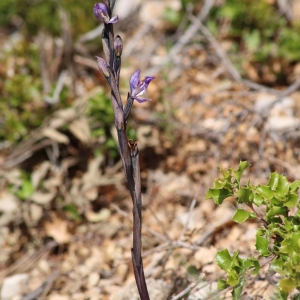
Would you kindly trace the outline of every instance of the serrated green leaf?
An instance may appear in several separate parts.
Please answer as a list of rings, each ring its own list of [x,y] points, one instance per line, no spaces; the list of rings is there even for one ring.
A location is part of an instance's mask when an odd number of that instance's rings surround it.
[[[282,204],[282,200],[277,199],[279,198],[273,197],[270,199],[270,204],[274,205],[275,206],[281,206]]]
[[[263,256],[269,256],[270,254],[269,249],[268,251],[269,244],[269,240],[266,238],[262,236],[256,236],[256,248],[260,253]]]
[[[260,268],[261,268],[258,260],[254,259],[253,258],[254,271],[253,269],[252,274],[258,274],[260,270]]]
[[[274,193],[273,192],[269,186],[263,185],[261,185],[257,187],[257,194],[258,194],[268,200],[270,200],[273,196]]]
[[[276,172],[274,172],[270,174],[270,178],[268,184],[269,187],[270,185],[271,190],[276,191],[279,181],[279,174]]]
[[[214,183],[214,189],[224,189],[222,188],[226,189],[231,190],[231,183],[226,180],[222,179],[218,178],[220,179],[217,179]]]
[[[283,240],[281,243],[281,245],[279,249],[280,252],[286,254],[288,253],[289,242],[287,240]]]
[[[227,283],[228,284],[232,286],[234,286],[238,284],[239,282],[239,277],[235,270],[234,269],[230,269],[228,273],[227,271],[228,274]]]
[[[279,272],[283,269],[284,263],[283,259],[279,258],[276,259],[271,262],[271,269],[278,273],[281,273]]]
[[[287,216],[287,208],[285,207],[274,206],[267,212],[266,216],[268,220],[273,217],[276,216],[280,215]]]
[[[289,293],[297,287],[293,280],[290,278],[283,278],[281,279],[280,280],[278,285],[280,289],[280,290],[285,292],[288,293]]]
[[[245,169],[249,167],[251,165],[246,161],[241,161],[237,170],[234,171],[234,177],[239,183],[240,181],[240,180]]]
[[[222,280],[218,280],[218,282],[217,289],[220,290],[226,289],[229,285],[227,284],[225,280],[221,279]]]
[[[295,207],[298,201],[298,195],[295,193],[289,193],[287,196],[287,200],[284,204],[284,206],[289,207],[287,208]]]
[[[250,216],[251,218],[255,217],[254,213],[245,211],[246,210],[241,209],[237,209],[237,210],[232,218],[232,220],[240,224],[247,220]]]
[[[283,199],[287,194],[289,190],[289,186],[290,186],[288,181],[286,177],[282,175],[279,175],[279,180],[278,185],[276,189],[276,193],[279,194],[277,195]]]
[[[252,189],[251,191],[249,188],[245,188],[243,187],[241,188],[237,191],[237,195],[240,201],[238,202],[244,203],[248,203],[250,199],[250,196],[253,195]]]
[[[290,234],[291,244],[291,246],[295,251],[296,252],[298,253],[299,251],[299,246],[300,236],[300,232],[294,232]]]
[[[231,268],[235,270],[237,274],[239,274],[243,271],[242,267],[244,263],[244,260],[243,259],[239,257],[237,250],[232,256],[231,267]]]
[[[232,294],[232,299],[235,300],[239,300],[242,293],[243,288],[246,282],[245,280],[241,280],[233,289]]]
[[[246,270],[248,270],[252,268],[254,268],[254,271],[253,269],[252,274],[256,274],[258,273],[260,269],[260,265],[257,259],[253,258],[249,258],[245,260],[243,264],[243,268]]]
[[[231,266],[232,258],[229,253],[227,249],[225,249],[218,252],[217,251],[216,259],[218,266],[222,269],[226,271],[228,271],[229,270]]]
[[[266,229],[258,229],[256,232],[256,236],[265,236],[266,234]]]
[[[253,199],[253,203],[258,207],[261,206],[264,202],[264,200],[262,196],[260,195],[255,195]]]
[[[221,205],[226,198],[233,195],[231,191],[227,189],[209,189],[206,195],[206,199],[213,199],[214,201],[217,205]]]
[[[289,188],[290,192],[297,192],[300,186],[300,181],[298,180],[294,181],[292,184],[291,183]]]
[[[286,217],[284,220],[284,227],[287,232],[291,231],[293,229],[293,225],[291,221],[289,221]]]

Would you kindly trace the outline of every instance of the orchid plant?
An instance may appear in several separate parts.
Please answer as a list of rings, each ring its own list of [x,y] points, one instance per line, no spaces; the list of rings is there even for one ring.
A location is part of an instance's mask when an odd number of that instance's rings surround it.
[[[115,4],[115,0],[106,0],[101,3],[95,4],[93,9],[94,15],[98,20],[104,23],[104,28],[102,34],[102,41],[105,58],[97,57],[96,56],[98,67],[105,77],[111,88],[111,99],[115,117],[115,124],[117,132],[119,149],[124,168],[127,183],[131,196],[133,204],[133,247],[131,250],[135,278],[138,290],[141,300],[150,300],[144,275],[143,264],[141,253],[142,249],[141,235],[142,219],[142,205],[141,188],[140,171],[138,141],[128,140],[126,134],[126,128],[129,116],[134,100],[140,103],[152,100],[143,96],[151,82],[156,77],[150,76],[146,76],[143,80],[140,75],[140,70],[135,71],[132,75],[129,82],[130,91],[127,96],[127,100],[124,107],[123,105],[119,89],[119,82],[123,44],[121,37],[118,34],[115,38],[113,26],[118,20],[118,16],[112,16],[112,12]]]

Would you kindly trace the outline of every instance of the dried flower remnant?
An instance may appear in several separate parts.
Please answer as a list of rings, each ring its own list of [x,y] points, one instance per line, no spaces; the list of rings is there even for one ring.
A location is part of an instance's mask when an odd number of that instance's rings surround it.
[[[140,103],[152,100],[148,98],[144,98],[138,97],[145,93],[150,83],[156,77],[151,76],[147,76],[142,80],[141,81],[140,74],[141,70],[137,70],[137,71],[133,73],[130,79],[130,94],[132,98],[137,100]]]
[[[115,23],[119,22],[118,21],[118,16],[113,16],[115,17],[110,18],[107,7],[106,6],[104,3],[96,3],[93,8],[94,16],[102,22],[106,24]]]

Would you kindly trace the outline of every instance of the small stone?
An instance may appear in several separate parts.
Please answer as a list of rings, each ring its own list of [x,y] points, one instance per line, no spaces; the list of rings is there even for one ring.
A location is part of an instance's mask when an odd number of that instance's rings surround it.
[[[98,272],[93,272],[89,275],[88,280],[87,286],[90,288],[93,287],[97,285],[100,279],[100,276]]]
[[[17,274],[10,277],[5,278],[2,285],[1,292],[1,299],[4,300],[9,300],[16,296],[20,295],[24,292],[28,282],[29,277],[28,274]]]

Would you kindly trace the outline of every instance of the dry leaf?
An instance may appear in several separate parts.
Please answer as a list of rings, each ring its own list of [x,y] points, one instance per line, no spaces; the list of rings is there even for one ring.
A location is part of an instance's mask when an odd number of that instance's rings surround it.
[[[94,223],[103,221],[107,219],[111,216],[111,213],[109,209],[105,208],[103,208],[97,213],[94,212],[90,210],[85,212],[85,216],[89,222],[94,222]]]
[[[39,168],[35,170],[32,174],[31,180],[34,187],[36,189],[41,181],[41,180],[45,178],[51,166],[50,162],[48,161],[44,161],[39,167]]]
[[[68,144],[69,142],[69,138],[65,135],[52,128],[48,127],[43,130],[43,136],[48,137],[50,139],[59,143]]]
[[[44,205],[49,203],[54,197],[56,193],[55,192],[51,193],[44,193],[37,191],[29,199],[38,204]]]
[[[47,235],[53,238],[56,242],[60,244],[69,242],[71,237],[71,235],[68,231],[68,222],[58,217],[54,214],[52,214],[52,220],[50,221],[45,221],[44,223],[44,227]]]
[[[87,119],[84,117],[82,116],[77,119],[76,119],[69,125],[69,129],[73,135],[77,137],[81,142],[85,143],[89,142],[91,135],[89,125]]]

